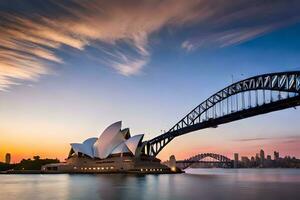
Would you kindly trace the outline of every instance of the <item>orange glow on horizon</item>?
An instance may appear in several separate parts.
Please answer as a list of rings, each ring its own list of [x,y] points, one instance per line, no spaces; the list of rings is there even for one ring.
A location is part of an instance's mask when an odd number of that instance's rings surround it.
[[[0,131],[2,133],[0,144],[0,161],[5,161],[5,153],[10,153],[12,157],[12,163],[16,163],[23,159],[34,158],[32,157],[38,155],[42,158],[57,158],[62,162],[67,158],[70,148],[70,142],[80,142],[89,137],[95,136],[95,131],[79,130],[75,133],[62,126],[56,127],[52,127],[49,125],[43,125],[39,124],[35,125],[35,129],[31,131],[32,127],[33,126],[20,124],[22,125],[11,130],[2,128]],[[162,161],[168,160],[171,155],[175,155],[176,159],[185,159],[200,153],[216,153],[224,155],[232,159],[234,153],[239,153],[239,156],[255,156],[261,149],[265,149],[265,154],[273,156],[273,151],[279,151],[281,157],[288,155],[300,158],[300,153],[299,149],[300,143],[300,138],[272,139],[252,141],[236,141],[225,138],[229,135],[224,132],[221,136],[216,132],[209,131],[209,134],[188,134],[183,137],[178,137],[165,147],[158,156]],[[24,132],[30,132],[32,133],[25,136]],[[58,134],[50,134],[53,132]],[[19,135],[19,139],[15,138]],[[46,132],[42,130],[49,130]],[[45,133],[44,135],[39,133]]]
[[[239,145],[233,146],[230,150],[225,146],[209,146],[211,147],[205,146],[201,147],[201,145],[195,149],[182,149],[174,148],[174,145],[170,145],[170,147],[166,147],[158,156],[162,161],[168,160],[171,155],[175,155],[177,160],[181,159],[185,159],[200,153],[216,153],[224,155],[232,159],[234,153],[239,153],[239,157],[246,156],[250,158],[260,151],[260,148],[264,150],[266,155],[271,155],[273,159],[273,151],[279,151],[281,157],[288,156],[295,156],[299,158],[300,156],[298,148],[300,144],[300,142],[295,142],[291,144],[278,142],[280,143],[272,143],[250,147],[248,146],[243,147]],[[32,157],[38,155],[42,158],[58,158],[62,162],[66,159],[70,148],[68,144],[64,145],[57,146],[53,146],[49,148],[49,145],[46,145],[45,148],[41,147],[35,147],[34,145],[30,147],[27,146],[17,147],[13,145],[5,144],[0,151],[0,161],[4,161],[6,152],[12,154],[12,163],[18,163],[23,159],[34,158]]]

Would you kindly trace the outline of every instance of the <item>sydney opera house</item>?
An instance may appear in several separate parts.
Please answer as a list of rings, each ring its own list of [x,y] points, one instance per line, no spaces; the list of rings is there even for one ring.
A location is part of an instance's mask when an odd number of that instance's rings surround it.
[[[42,172],[47,173],[170,173],[171,171],[169,167],[161,164],[159,159],[144,155],[142,151],[146,143],[142,142],[144,134],[136,135],[131,137],[129,128],[121,129],[122,122],[120,121],[111,125],[103,131],[99,138],[94,137],[86,139],[83,143],[71,143],[71,149],[65,163],[49,164],[42,167]]]

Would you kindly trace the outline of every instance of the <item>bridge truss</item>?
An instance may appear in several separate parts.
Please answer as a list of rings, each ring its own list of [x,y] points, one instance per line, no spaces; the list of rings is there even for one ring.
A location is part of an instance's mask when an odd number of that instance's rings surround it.
[[[176,161],[176,166],[180,168],[181,169],[185,169],[196,163],[202,163],[219,164],[224,164],[222,165],[228,167],[232,167],[232,165],[233,161],[227,157],[219,154],[211,153],[201,153],[203,154],[199,154],[192,157],[184,160]],[[206,158],[212,158],[216,161],[202,161]]]
[[[170,129],[169,131],[146,142],[144,149],[144,154],[155,157],[170,141],[176,137],[190,132],[207,128],[216,128],[218,125],[246,118],[292,107],[300,106],[300,71],[292,71],[290,72],[271,73],[252,77],[232,84],[214,94],[200,104],[190,112]]]

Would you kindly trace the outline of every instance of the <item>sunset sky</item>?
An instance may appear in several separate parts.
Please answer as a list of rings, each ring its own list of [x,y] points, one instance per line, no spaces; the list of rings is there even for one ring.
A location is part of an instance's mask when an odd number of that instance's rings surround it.
[[[68,0],[64,1],[48,0],[35,1],[31,0],[0,0],[0,161],[4,160],[5,153],[10,151],[14,162],[37,155],[42,157],[59,158],[62,162],[67,156],[70,148],[69,143],[80,142],[89,137],[98,136],[109,125],[119,120],[123,120],[123,127],[130,127],[132,135],[144,133],[146,141],[169,129],[186,114],[210,95],[236,81],[258,74],[281,71],[300,70],[300,1],[294,0],[214,0]],[[280,151],[281,156],[288,155],[300,157],[300,108],[284,110],[223,125],[217,128],[198,131],[176,138],[157,156],[165,161],[172,154],[181,159],[200,153],[213,152],[232,157],[234,152],[249,156],[254,154],[262,148],[272,155],[274,150]]]

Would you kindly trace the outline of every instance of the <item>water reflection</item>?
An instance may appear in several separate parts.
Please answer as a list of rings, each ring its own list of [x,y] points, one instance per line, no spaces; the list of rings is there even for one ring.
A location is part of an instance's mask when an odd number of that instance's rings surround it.
[[[227,169],[188,169],[187,174],[169,175],[149,175],[145,176],[127,175],[0,175],[0,199],[10,200],[13,199],[40,199],[42,200],[59,199],[134,199],[144,200],[157,199],[255,199],[297,199],[297,194],[300,190],[300,170],[270,169],[245,169],[241,170]]]

